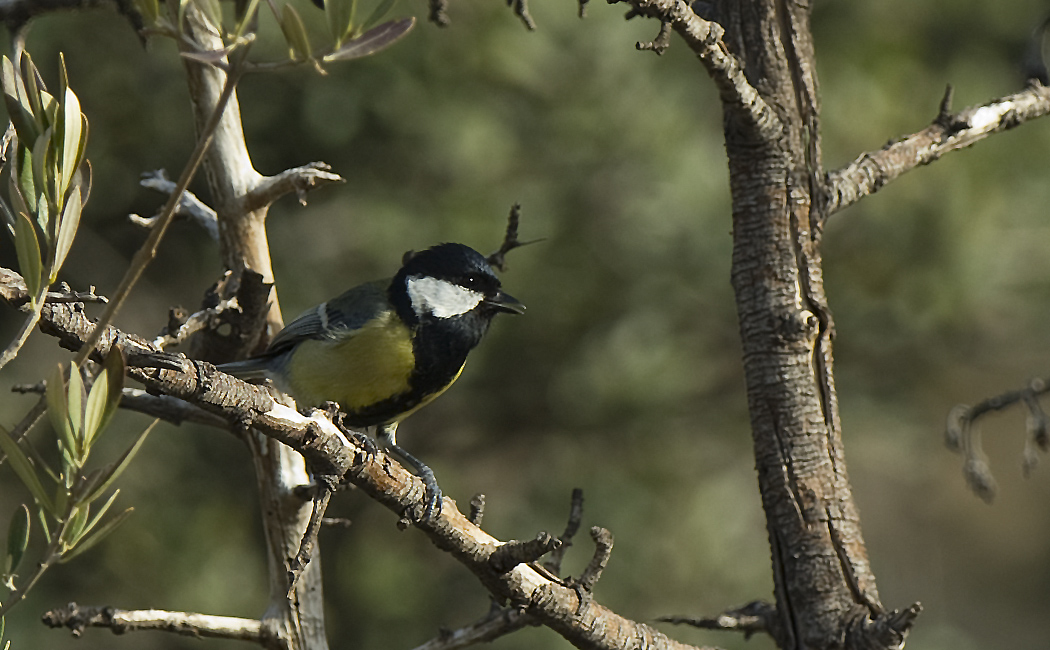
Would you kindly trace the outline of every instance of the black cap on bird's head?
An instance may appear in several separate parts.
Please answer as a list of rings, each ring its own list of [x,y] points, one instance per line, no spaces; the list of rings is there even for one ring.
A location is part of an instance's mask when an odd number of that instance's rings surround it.
[[[500,281],[484,256],[467,246],[456,243],[444,243],[405,257],[402,267],[395,276],[391,286],[391,299],[405,318],[413,321],[433,319],[438,320],[469,316],[487,321],[499,312],[523,314],[525,308],[520,302],[502,291]]]

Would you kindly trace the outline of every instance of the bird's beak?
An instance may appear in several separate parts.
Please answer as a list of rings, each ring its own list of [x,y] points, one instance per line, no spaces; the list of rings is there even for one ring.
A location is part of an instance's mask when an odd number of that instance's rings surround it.
[[[494,297],[486,298],[485,303],[489,305],[496,310],[502,312],[518,314],[523,314],[526,308],[521,302],[503,291],[498,291]]]

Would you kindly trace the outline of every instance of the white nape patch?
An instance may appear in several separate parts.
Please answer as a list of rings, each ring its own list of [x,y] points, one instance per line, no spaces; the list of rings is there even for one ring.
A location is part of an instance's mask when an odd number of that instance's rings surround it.
[[[464,314],[475,308],[484,298],[483,294],[447,281],[425,276],[410,276],[407,281],[407,292],[414,310],[419,315],[429,313],[438,318],[447,318]]]

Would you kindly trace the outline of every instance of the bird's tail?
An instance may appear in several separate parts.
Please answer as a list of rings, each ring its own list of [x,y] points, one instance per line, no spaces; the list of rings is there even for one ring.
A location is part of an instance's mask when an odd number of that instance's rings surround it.
[[[268,377],[267,371],[269,366],[269,359],[263,358],[252,358],[249,359],[221,364],[217,366],[219,370],[243,380],[264,379]]]

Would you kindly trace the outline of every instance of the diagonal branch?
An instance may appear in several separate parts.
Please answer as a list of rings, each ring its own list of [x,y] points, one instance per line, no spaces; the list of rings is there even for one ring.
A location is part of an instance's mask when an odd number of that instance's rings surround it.
[[[181,355],[158,354],[148,341],[107,326],[102,332],[94,354],[101,357],[116,345],[128,360],[128,375],[144,384],[148,392],[180,398],[222,418],[235,430],[253,429],[300,452],[314,476],[325,476],[351,483],[367,495],[400,516],[421,507],[425,491],[422,481],[382,453],[370,453],[356,440],[343,435],[324,412],[316,410],[307,415],[277,403],[263,387],[247,384],[217,370],[212,364],[191,360]],[[579,647],[613,650],[642,647],[654,650],[693,650],[693,646],[677,642],[650,626],[623,617],[538,570],[528,560],[534,556],[528,553],[507,562],[507,553],[498,551],[507,545],[471,523],[450,499],[445,497],[440,516],[414,523],[440,549],[449,553],[469,569],[496,598],[522,610]],[[69,349],[80,349],[94,326],[77,305],[48,303],[42,310],[41,329]]]
[[[949,108],[950,88],[939,114],[932,124],[923,130],[890,143],[880,150],[863,154],[843,168],[829,173],[827,203],[823,214],[830,216],[878,190],[891,181],[916,167],[934,162],[946,153],[967,147],[992,134],[1009,129],[1050,113],[1050,88],[1037,84],[1033,84],[1021,92],[994,100],[986,104],[968,108],[958,113],[951,113]]]

